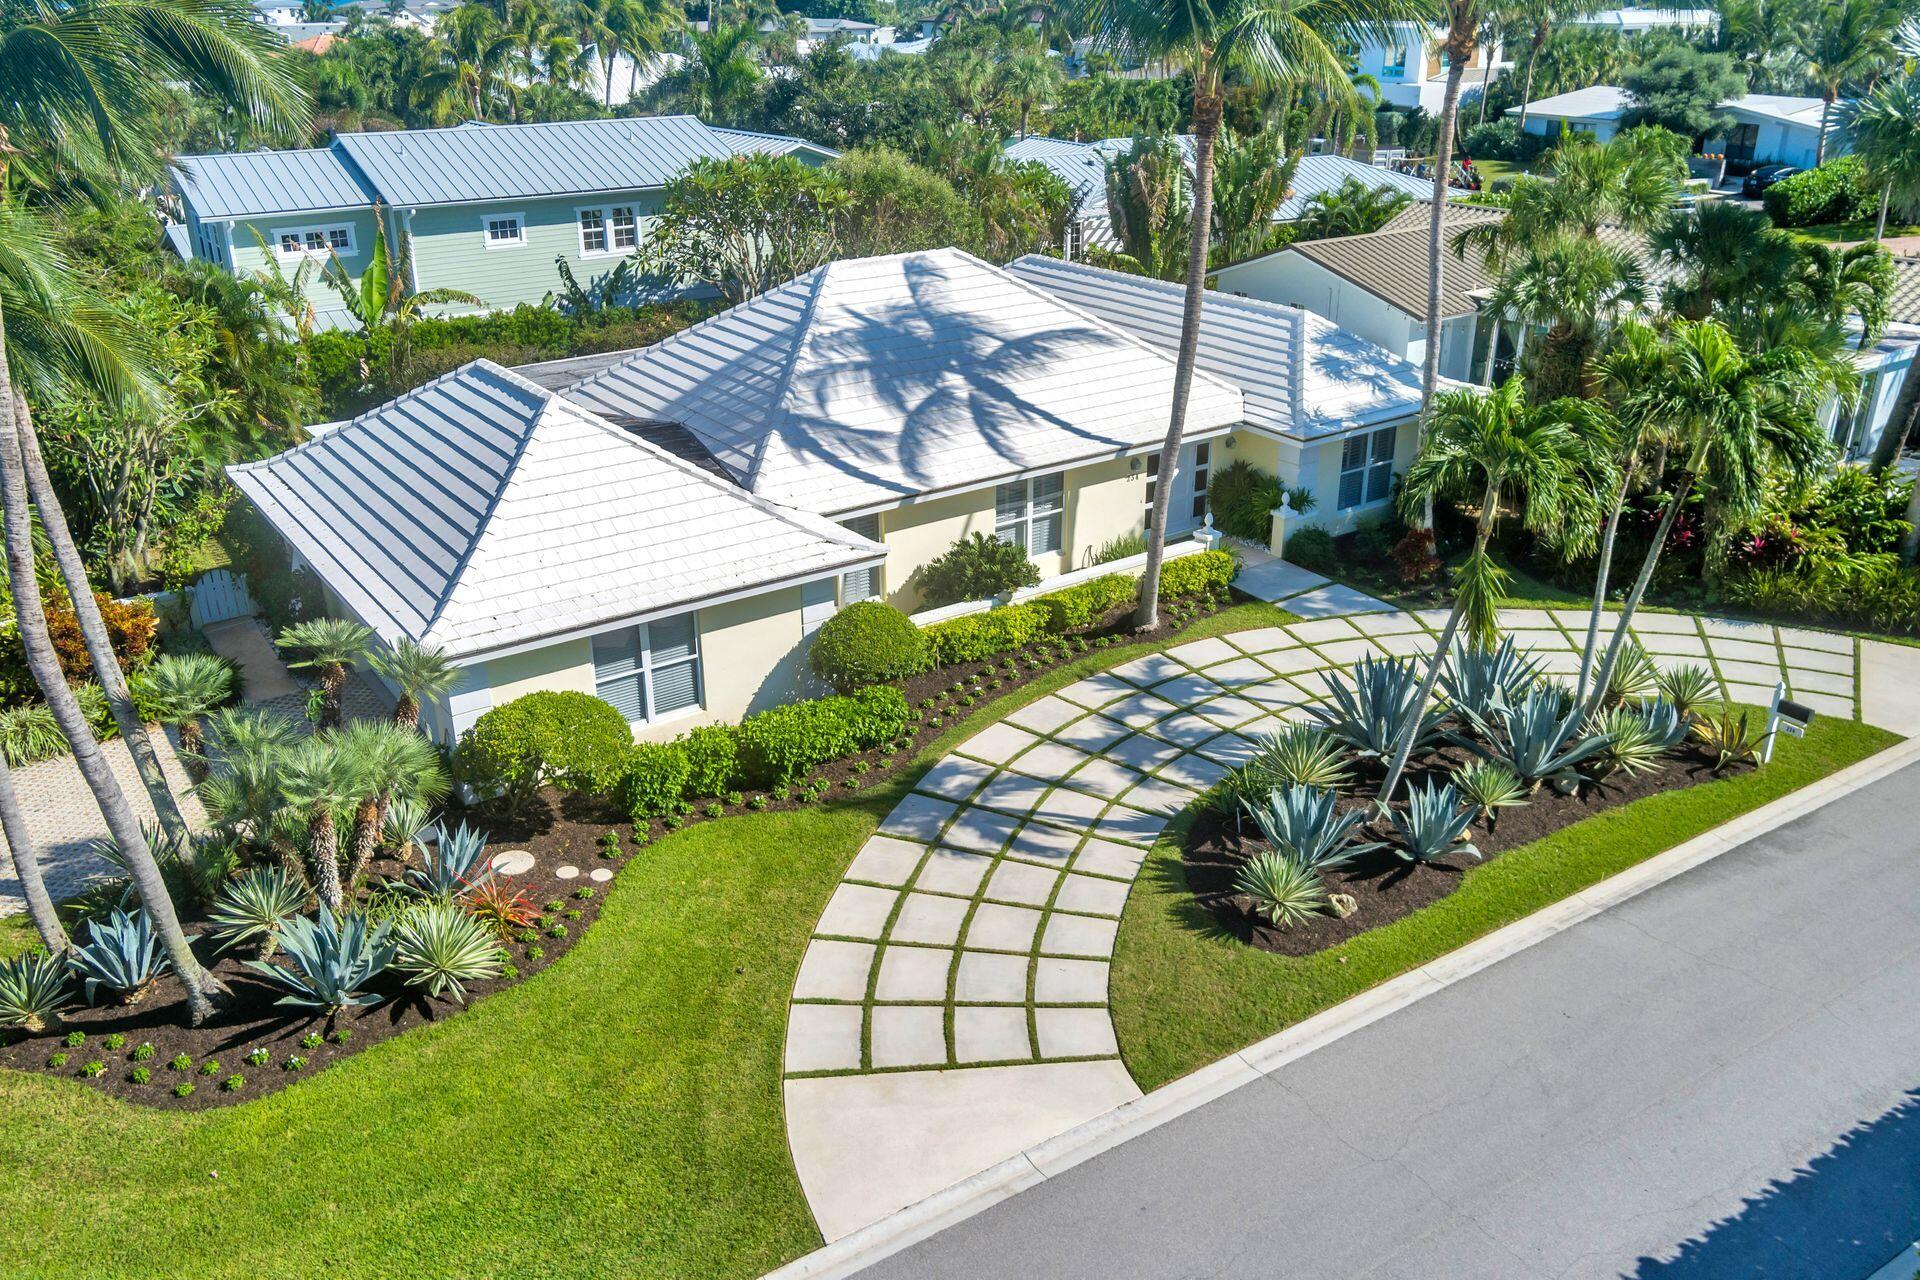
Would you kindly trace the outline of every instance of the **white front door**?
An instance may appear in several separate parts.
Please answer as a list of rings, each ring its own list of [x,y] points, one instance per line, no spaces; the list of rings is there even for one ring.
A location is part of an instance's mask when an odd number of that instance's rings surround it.
[[[1181,452],[1181,461],[1168,514],[1167,533],[1170,538],[1187,533],[1200,526],[1207,511],[1208,495],[1212,462],[1212,441],[1186,445]],[[1159,455],[1148,458],[1149,484],[1147,495],[1147,518],[1151,520],[1151,506],[1156,494],[1159,469]]]

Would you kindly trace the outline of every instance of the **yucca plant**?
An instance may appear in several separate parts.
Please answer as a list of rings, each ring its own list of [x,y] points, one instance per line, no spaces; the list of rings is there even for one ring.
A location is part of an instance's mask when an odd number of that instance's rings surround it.
[[[1507,765],[1489,760],[1470,761],[1454,773],[1452,783],[1477,814],[1491,824],[1496,823],[1498,810],[1528,804],[1528,790]]]
[[[1287,784],[1336,789],[1346,784],[1351,779],[1351,769],[1341,746],[1326,730],[1310,724],[1296,723],[1287,725],[1262,739],[1246,767],[1266,779],[1268,786]]]
[[[1352,810],[1344,814],[1336,813],[1334,792],[1295,783],[1283,789],[1270,790],[1262,801],[1249,807],[1249,813],[1274,851],[1283,853],[1310,870],[1320,870],[1344,863],[1362,854],[1385,846],[1381,842],[1351,843],[1354,830],[1365,823],[1369,814],[1364,810]]]
[[[1420,709],[1420,672],[1410,659],[1366,657],[1353,666],[1351,681],[1329,674],[1324,678],[1330,693],[1330,703],[1309,708],[1307,713],[1331,735],[1350,746],[1361,758],[1389,759],[1400,745],[1400,738],[1412,722],[1412,751],[1416,753],[1439,738],[1445,711],[1440,708]]]
[[[1505,637],[1496,648],[1467,647],[1456,642],[1439,677],[1439,687],[1448,704],[1463,716],[1484,720],[1514,707],[1540,679],[1544,668],[1540,658],[1517,649],[1511,637]]]
[[[1643,698],[1655,692],[1658,686],[1659,673],[1652,659],[1637,640],[1628,640],[1621,648],[1617,662],[1608,683],[1604,700],[1607,705],[1616,706],[1633,699]]]
[[[1576,739],[1577,708],[1570,707],[1564,690],[1541,685],[1529,693],[1516,708],[1489,721],[1473,722],[1480,739],[1460,738],[1461,742],[1482,757],[1506,765],[1531,792],[1546,780],[1565,790],[1581,781],[1575,766],[1599,753],[1607,744],[1603,734]]]
[[[404,974],[409,985],[424,987],[430,997],[437,998],[450,991],[456,1001],[465,1002],[466,983],[498,976],[504,959],[496,937],[486,923],[449,901],[431,900],[416,905],[395,925],[393,967]]]
[[[451,833],[442,826],[437,841],[430,852],[424,856],[424,868],[408,870],[407,877],[410,886],[427,896],[449,900],[461,893],[470,891],[492,876],[492,871],[485,858],[488,841],[484,834],[471,828],[464,821]]]
[[[248,964],[290,993],[276,1001],[281,1005],[310,1008],[331,1014],[350,1006],[365,1006],[380,1002],[380,995],[363,992],[365,986],[388,967],[395,953],[388,924],[371,922],[365,915],[354,911],[338,919],[324,908],[311,917],[294,917],[284,922],[280,930],[281,950],[293,968],[265,960],[249,960]]]
[[[123,1003],[134,1004],[144,997],[155,980],[169,967],[145,910],[137,910],[129,916],[123,905],[88,923],[88,940],[70,949],[67,962],[82,979],[87,1000],[91,1003],[102,986],[116,993]]]
[[[1249,859],[1237,872],[1235,884],[1236,891],[1252,899],[1255,911],[1278,927],[1289,927],[1323,913],[1327,903],[1327,893],[1319,875],[1312,869],[1277,851],[1264,851]]]
[[[221,952],[246,942],[257,944],[260,959],[270,958],[274,953],[282,925],[301,911],[306,897],[305,887],[278,866],[256,868],[223,889],[209,912],[209,921],[216,936],[222,939]]]
[[[1674,706],[1683,720],[1692,720],[1706,704],[1719,700],[1719,683],[1710,669],[1696,664],[1683,664],[1656,675],[1656,686],[1661,697]]]
[[[1236,832],[1243,830],[1244,819],[1249,806],[1257,803],[1260,796],[1273,785],[1267,774],[1250,762],[1230,769],[1208,790],[1205,799],[1206,807],[1223,820],[1231,821]]]
[[[0,1026],[20,1028],[30,1033],[39,1033],[58,1020],[59,1011],[66,1001],[69,993],[68,969],[64,960],[44,951],[36,951],[0,961]]]
[[[1660,734],[1639,707],[1624,704],[1608,708],[1595,718],[1591,725],[1592,730],[1606,740],[1594,757],[1596,772],[1603,776],[1616,772],[1636,775],[1651,770],[1667,748]]]
[[[1716,774],[1736,764],[1757,764],[1764,734],[1753,729],[1747,710],[1736,711],[1730,707],[1723,709],[1716,715],[1700,719],[1693,725],[1692,732],[1714,760],[1712,768]]]
[[[1409,862],[1428,862],[1459,851],[1480,859],[1480,851],[1464,837],[1476,811],[1462,804],[1460,795],[1452,785],[1437,785],[1429,781],[1419,788],[1409,788],[1407,808],[1392,811],[1392,819],[1401,840],[1394,851]]]

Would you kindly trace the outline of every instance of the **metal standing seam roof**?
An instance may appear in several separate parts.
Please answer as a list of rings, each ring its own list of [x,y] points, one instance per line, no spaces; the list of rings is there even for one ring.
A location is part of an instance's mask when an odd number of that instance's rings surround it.
[[[405,637],[464,658],[878,561],[885,549],[817,516],[779,509],[487,360],[479,359],[274,458],[228,468],[231,478],[354,613],[389,643]]]
[[[800,151],[809,151],[827,158],[837,158],[841,153],[834,149],[797,137],[707,125],[709,131],[725,140],[736,154],[766,154],[785,155]]]
[[[1286,198],[1274,213],[1274,221],[1293,221],[1303,216],[1314,196],[1335,191],[1351,178],[1373,188],[1398,191],[1417,201],[1431,200],[1433,189],[1432,181],[1393,171],[1344,156],[1324,154],[1301,157]]]
[[[1209,290],[1204,298],[1197,367],[1243,390],[1249,424],[1298,439],[1319,438],[1418,412],[1422,376],[1419,367],[1303,309]],[[1030,254],[1012,263],[1007,270],[1122,327],[1165,353],[1177,353],[1185,292],[1183,285]]]
[[[1112,250],[1121,248],[1113,229],[1108,204],[1106,153],[1093,144],[1032,135],[1006,144],[1004,154],[1009,161],[1040,163],[1060,178],[1079,199],[1077,219],[1086,235],[1088,243]]]
[[[604,414],[682,424],[749,492],[827,515],[857,512],[936,492],[976,487],[1033,470],[1123,454],[1162,439],[1171,406],[1173,362],[1151,345],[1003,270],[952,249],[834,262],[664,340],[569,388],[566,395]],[[1196,379],[1189,405],[1190,430],[1200,432],[1243,422],[1245,403],[1239,389],[1205,375]]]
[[[182,156],[173,165],[174,179],[184,199],[203,220],[319,212],[372,205],[376,195],[344,157],[332,149],[305,149]]]

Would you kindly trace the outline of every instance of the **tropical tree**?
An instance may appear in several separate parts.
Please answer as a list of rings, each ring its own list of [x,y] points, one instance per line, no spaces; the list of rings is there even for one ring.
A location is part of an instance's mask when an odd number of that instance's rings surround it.
[[[1508,262],[1488,297],[1487,308],[1493,315],[1541,330],[1537,338],[1527,344],[1522,360],[1530,393],[1540,402],[1587,394],[1586,366],[1602,340],[1605,326],[1622,311],[1643,306],[1649,295],[1639,263],[1630,250],[1595,239],[1565,236],[1538,247],[1528,247]]]
[[[1657,422],[1671,435],[1680,464],[1668,488],[1665,509],[1587,695],[1587,713],[1597,712],[1625,645],[1631,620],[1652,578],[1681,507],[1703,482],[1722,510],[1737,516],[1760,512],[1770,476],[1805,476],[1826,454],[1828,445],[1815,413],[1830,384],[1826,373],[1803,349],[1786,345],[1750,356],[1718,320],[1675,320],[1664,330],[1649,335],[1638,320],[1623,321],[1621,348],[1598,361],[1600,379],[1611,388],[1624,420]]]
[[[745,25],[719,27],[692,35],[682,65],[660,80],[655,94],[678,109],[713,122],[727,122],[752,98],[762,75],[753,54],[758,42],[755,30]]]
[[[1796,244],[1797,260],[1785,285],[1787,301],[1801,305],[1816,318],[1839,324],[1853,319],[1861,325],[1863,343],[1870,344],[1880,337],[1890,317],[1892,292],[1896,284],[1892,258],[1880,244],[1867,243],[1843,247],[1812,241]]]
[[[1101,32],[1102,40],[1144,59],[1182,67],[1192,79],[1193,195],[1186,289],[1168,429],[1161,454],[1161,477],[1149,522],[1147,558],[1134,623],[1143,629],[1155,626],[1167,520],[1195,369],[1205,278],[1209,263],[1215,148],[1220,133],[1228,78],[1256,88],[1287,82],[1314,84],[1346,92],[1349,70],[1343,49],[1386,35],[1395,21],[1425,18],[1429,6],[1422,0],[1192,0],[1178,5],[1159,0],[1089,0],[1084,27]]]
[[[325,730],[339,726],[342,719],[342,696],[349,669],[366,655],[374,633],[362,624],[345,619],[319,618],[296,623],[284,629],[276,639],[276,645],[299,655],[288,666],[316,670],[321,694],[321,709],[318,726]]]
[[[402,639],[393,648],[376,648],[367,656],[368,666],[400,690],[393,714],[393,725],[412,731],[418,731],[421,701],[435,699],[451,691],[459,682],[461,671],[440,648],[420,645],[409,639]]]
[[[437,748],[410,728],[389,723],[357,722],[337,734],[337,750],[350,761],[359,793],[355,801],[345,891],[351,893],[364,875],[378,846],[391,804],[397,797],[428,805],[444,797],[450,785]]]
[[[1818,16],[1803,28],[1801,48],[1809,76],[1819,85],[1822,104],[1820,131],[1816,151],[1816,166],[1824,163],[1833,108],[1844,84],[1869,78],[1892,62],[1896,53],[1894,38],[1908,12],[1904,6],[1883,0],[1833,0],[1821,6]]]
[[[282,755],[277,762],[279,787],[289,806],[304,817],[307,849],[315,891],[324,907],[337,916],[343,910],[345,895],[341,870],[337,813],[359,803],[366,793],[361,774],[361,762],[342,748],[338,735],[318,732]]]
[[[1178,140],[1161,136],[1135,138],[1127,151],[1109,159],[1107,166],[1108,213],[1126,268],[1157,279],[1178,279],[1185,273],[1190,252],[1192,187]]]
[[[1920,204],[1920,74],[1905,73],[1879,81],[1866,95],[1849,104],[1843,111],[1841,126],[1849,139],[1852,152],[1860,157],[1870,177],[1880,185],[1881,191],[1874,235],[1876,242],[1883,237],[1890,204],[1896,199],[1904,210]]]
[[[1409,521],[1443,494],[1462,494],[1478,502],[1474,539],[1465,561],[1455,571],[1454,601],[1422,678],[1418,706],[1424,715],[1442,664],[1463,628],[1471,645],[1490,648],[1497,637],[1499,608],[1508,574],[1490,556],[1488,545],[1505,502],[1518,502],[1527,528],[1566,545],[1580,542],[1598,509],[1593,494],[1609,480],[1608,419],[1601,409],[1573,399],[1533,405],[1521,378],[1514,378],[1489,391],[1453,389],[1436,397],[1423,449],[1406,475],[1398,502]],[[1378,796],[1382,805],[1392,798],[1410,756],[1419,715],[1413,716],[1397,745]]]
[[[473,119],[485,119],[488,107],[502,86],[510,86],[513,72],[531,69],[521,60],[521,43],[516,33],[503,25],[492,9],[482,4],[464,2],[445,14],[436,27],[436,35],[449,64],[449,81]]]
[[[1664,289],[1664,305],[1672,312],[1690,320],[1703,320],[1723,309],[1738,307],[1768,295],[1794,270],[1798,256],[1790,236],[1772,225],[1766,213],[1727,201],[1708,201],[1677,215],[1648,238],[1655,259],[1669,269],[1671,277]]]
[[[1517,126],[1524,133],[1528,110],[1533,94],[1534,80],[1540,54],[1556,24],[1584,16],[1601,8],[1600,0],[1536,0],[1532,7],[1532,21],[1522,78]]]
[[[178,730],[180,750],[189,774],[196,783],[208,776],[201,720],[225,704],[233,695],[233,673],[223,661],[209,653],[163,654],[142,675],[148,699],[161,722]]]
[[[456,304],[483,308],[484,300],[465,291],[444,287],[418,291],[410,290],[411,235],[402,232],[397,258],[392,249],[386,219],[379,204],[372,208],[375,231],[368,261],[357,283],[337,255],[329,258],[322,278],[331,286],[358,325],[369,356],[363,358],[362,376],[370,380],[373,336],[379,330],[389,334],[388,366],[397,369],[405,364],[412,329],[429,306]]]
[[[1240,261],[1264,252],[1278,244],[1283,234],[1272,218],[1289,196],[1300,161],[1300,153],[1286,151],[1284,139],[1277,129],[1268,129],[1249,135],[1223,132],[1216,157],[1215,194],[1213,213],[1214,261],[1221,264]]]
[[[1718,130],[1728,119],[1720,104],[1745,92],[1747,80],[1729,55],[1705,51],[1688,44],[1667,44],[1626,70],[1621,78],[1629,103],[1624,122],[1633,125],[1658,125],[1691,140]]]
[[[1332,190],[1317,192],[1309,199],[1298,221],[1298,239],[1307,240],[1364,234],[1380,229],[1397,213],[1411,203],[1411,197],[1398,189],[1366,183],[1351,177]]]
[[[1058,97],[1064,78],[1057,59],[1048,55],[1036,41],[1003,58],[998,65],[997,74],[1001,93],[1017,107],[1019,114],[1019,136],[1024,139],[1029,133],[1030,116],[1035,107],[1051,105]]]
[[[286,271],[281,258],[256,226],[252,234],[259,252],[260,267],[256,271],[262,294],[292,325],[299,341],[304,344],[311,340],[318,312],[311,299],[311,285],[321,269],[319,258],[302,254],[298,267],[290,274]]]
[[[744,302],[832,259],[835,250],[834,223],[851,198],[834,171],[810,167],[791,155],[754,154],[693,161],[666,185],[658,218],[638,260],[665,279],[710,283],[731,303]]]

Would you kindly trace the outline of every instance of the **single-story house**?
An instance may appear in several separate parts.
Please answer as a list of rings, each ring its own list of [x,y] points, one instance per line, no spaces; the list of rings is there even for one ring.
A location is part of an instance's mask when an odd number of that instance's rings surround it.
[[[1731,120],[1725,138],[1707,141],[1702,150],[1725,156],[1729,165],[1740,170],[1762,163],[1782,163],[1803,167],[1814,166],[1821,132],[1822,102],[1816,97],[1747,94],[1718,104]],[[1618,131],[1632,104],[1625,89],[1609,85],[1594,85],[1507,109],[1507,114],[1516,118],[1524,111],[1526,132],[1553,139],[1569,132],[1585,132],[1604,143]],[[1837,105],[1828,117],[1828,156],[1845,153],[1846,137],[1839,128],[1840,112]]]
[[[667,183],[693,160],[775,150],[823,164],[834,152],[797,139],[716,129],[689,115],[514,125],[472,122],[449,128],[340,134],[325,148],[182,156],[171,170],[190,254],[243,276],[262,269],[270,253],[286,264],[337,258],[356,281],[372,255],[376,217],[383,217],[394,249],[405,236],[412,242],[410,289],[452,288],[476,295],[491,309],[538,302],[561,286],[555,259],[564,259],[583,285],[611,271],[643,241]],[[313,292],[324,323],[338,323],[343,310],[328,289]]]
[[[1411,460],[1420,370],[1326,321],[1294,308],[1210,293],[1178,470],[1161,468],[1183,294],[1179,286],[1035,256],[1002,268],[946,250],[834,262],[647,348],[508,371],[479,360],[273,458],[228,470],[342,610],[392,644],[404,638],[443,647],[468,673],[458,692],[427,713],[434,735],[449,740],[489,707],[541,687],[595,692],[625,711],[640,736],[668,737],[699,721],[730,720],[810,691],[803,658],[810,635],[844,602],[878,596],[910,610],[921,604],[916,571],[976,531],[1021,545],[1045,578],[1092,564],[1101,546],[1142,531],[1159,482],[1176,485],[1169,530],[1178,537],[1205,527],[1212,471],[1240,457],[1316,494],[1315,522],[1338,531],[1389,503],[1393,474]]]

